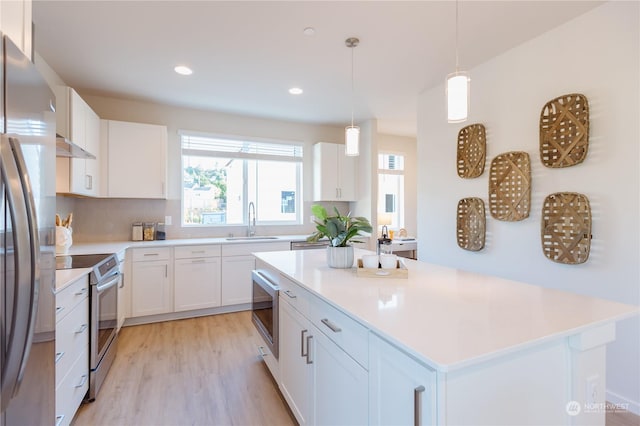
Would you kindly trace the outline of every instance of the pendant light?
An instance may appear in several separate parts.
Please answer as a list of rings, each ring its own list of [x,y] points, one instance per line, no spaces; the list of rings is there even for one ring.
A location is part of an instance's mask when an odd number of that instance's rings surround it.
[[[345,40],[346,46],[351,49],[351,96],[352,100],[351,115],[351,125],[346,127],[345,136],[345,155],[350,156],[359,156],[359,141],[360,129],[358,126],[354,126],[354,49],[359,43],[359,38],[351,37]]]
[[[455,53],[455,57],[456,63],[455,68],[455,72],[447,75],[446,87],[447,105],[447,114],[449,123],[454,123],[463,122],[468,118],[469,102],[469,96],[470,86],[468,73],[463,71],[459,71],[458,48],[458,0],[456,0]]]

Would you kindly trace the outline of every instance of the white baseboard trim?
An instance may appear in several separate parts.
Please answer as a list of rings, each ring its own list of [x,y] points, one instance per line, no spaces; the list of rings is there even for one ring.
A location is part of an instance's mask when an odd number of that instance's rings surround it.
[[[630,400],[622,396],[611,391],[607,390],[606,393],[606,401],[614,404],[618,404],[626,408],[626,410],[636,415],[640,416],[640,402]]]

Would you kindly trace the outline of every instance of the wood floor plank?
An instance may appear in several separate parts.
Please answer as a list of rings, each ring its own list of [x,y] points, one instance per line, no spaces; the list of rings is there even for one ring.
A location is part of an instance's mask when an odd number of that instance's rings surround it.
[[[277,386],[257,352],[259,338],[250,320],[250,312],[242,312],[128,327],[123,328],[119,336],[117,357],[95,402],[81,407],[72,425],[112,426],[244,425],[296,425],[295,421],[279,392]]]

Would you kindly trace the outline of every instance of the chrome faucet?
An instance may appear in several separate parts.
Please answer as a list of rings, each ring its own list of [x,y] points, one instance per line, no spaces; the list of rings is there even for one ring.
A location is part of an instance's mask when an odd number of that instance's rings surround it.
[[[255,206],[253,202],[249,202],[248,209],[248,223],[247,236],[251,237],[255,236],[256,232],[256,219]],[[253,213],[253,220],[252,217],[252,211]]]

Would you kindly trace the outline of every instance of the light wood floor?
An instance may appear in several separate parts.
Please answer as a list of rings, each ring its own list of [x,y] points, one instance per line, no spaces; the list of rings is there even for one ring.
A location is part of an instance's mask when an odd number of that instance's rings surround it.
[[[81,406],[73,426],[96,425],[114,426],[209,425],[296,425],[263,361],[259,359],[256,347],[259,339],[251,322],[249,312],[243,312],[122,328],[119,336],[117,357],[95,402]]]
[[[82,406],[72,426],[105,426],[252,425],[296,425],[295,421],[265,365],[258,357],[256,347],[260,341],[250,320],[250,312],[243,312],[122,328],[119,338],[117,357],[96,401]],[[640,417],[624,411],[606,413],[606,426],[640,426]]]

